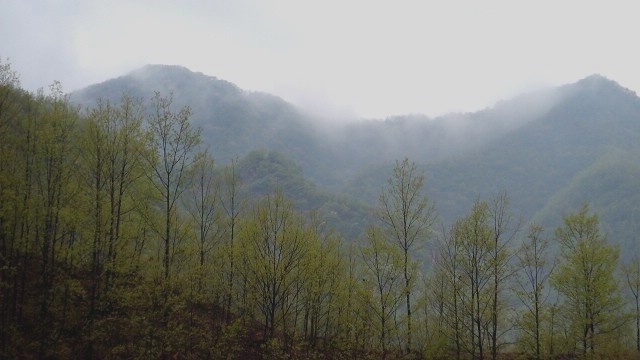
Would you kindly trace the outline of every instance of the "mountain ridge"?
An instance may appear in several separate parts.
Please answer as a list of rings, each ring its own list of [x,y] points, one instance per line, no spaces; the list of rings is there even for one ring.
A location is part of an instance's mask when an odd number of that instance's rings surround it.
[[[395,160],[406,157],[422,166],[427,176],[427,192],[436,204],[445,223],[465,214],[475,200],[506,190],[518,215],[526,219],[541,218],[553,202],[570,188],[579,189],[588,187],[574,185],[599,174],[585,177],[584,173],[602,159],[615,159],[616,154],[640,154],[640,100],[634,92],[599,74],[593,74],[573,83],[522,94],[473,113],[454,113],[433,118],[421,114],[401,115],[384,119],[363,119],[338,126],[334,129],[317,126],[317,119],[276,96],[245,91],[228,82],[177,66],[152,65],[120,78],[121,89],[109,82],[95,85],[91,92],[75,93],[94,100],[102,94],[117,100],[123,90],[173,92],[175,106],[192,106],[194,124],[203,128],[203,140],[209,144],[215,157],[223,162],[235,157],[244,157],[255,151],[275,151],[292,160],[302,170],[300,174],[325,191],[340,192],[369,203],[374,204]],[[603,217],[604,225],[640,220],[640,215],[634,212],[625,220]],[[572,193],[572,199],[589,200],[589,194]],[[631,242],[627,235],[620,235],[622,242]],[[611,167],[622,173],[624,166]],[[627,175],[619,174],[620,179],[628,179]],[[602,208],[611,207],[606,204],[598,204]]]

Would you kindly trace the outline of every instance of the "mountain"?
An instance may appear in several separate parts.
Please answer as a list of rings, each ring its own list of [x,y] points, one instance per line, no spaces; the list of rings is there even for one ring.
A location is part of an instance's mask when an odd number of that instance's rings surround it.
[[[162,65],[148,65],[126,75],[87,87],[71,94],[72,101],[83,106],[91,106],[99,98],[117,103],[123,94],[149,100],[156,91],[166,96],[172,94],[174,107],[190,106],[193,114],[191,120],[193,124],[202,128],[202,137],[218,161],[225,162],[236,157],[243,157],[253,150],[274,150],[284,153],[303,166],[313,174],[315,169],[321,168],[314,154],[321,153],[314,135],[315,131],[309,116],[280,98],[265,93],[244,91],[232,83],[199,73],[193,72],[183,67]]]
[[[497,191],[506,188],[527,219],[545,205],[549,198],[570,183],[572,179],[604,156],[615,151],[636,152],[640,149],[640,99],[633,93],[613,82],[598,76],[593,76],[561,88],[563,100],[542,116],[493,142],[482,150],[464,158],[432,166],[428,171],[433,174],[435,185],[443,191],[465,193],[471,198]]]
[[[602,226],[611,240],[627,249],[635,249],[624,254],[628,256],[635,251],[640,221],[640,177],[638,172],[640,153],[640,99],[631,91],[597,74],[576,82],[545,92],[544,106],[537,106],[536,114],[526,113],[527,107],[520,109],[529,119],[517,118],[517,111],[513,111],[515,125],[509,129],[502,127],[502,133],[475,145],[473,151],[466,151],[440,161],[422,163],[426,176],[427,193],[436,204],[442,221],[449,223],[466,214],[476,200],[489,198],[502,191],[507,191],[511,201],[511,209],[526,222],[533,220],[551,230],[562,223],[562,217],[587,203],[599,214]],[[371,167],[357,175],[347,187],[347,192],[361,198],[375,200],[381,186],[390,174],[391,163]],[[466,114],[470,119],[486,124],[499,107],[511,107],[527,104],[529,95],[524,95],[515,101],[505,101],[493,108],[474,114]]]
[[[365,119],[331,127],[324,124],[326,119],[314,117],[279,98],[265,93],[244,91],[232,83],[186,69],[179,66],[149,65],[123,76],[90,86],[71,94],[71,100],[82,106],[91,106],[99,98],[117,103],[123,94],[150,100],[156,91],[165,95],[172,94],[175,107],[189,106],[193,110],[192,123],[203,128],[203,137],[218,161],[226,162],[235,157],[242,157],[255,150],[273,150],[285,154],[301,166],[305,174],[318,184],[332,190],[341,190],[359,173],[373,166],[407,157],[419,163],[432,163],[470,152],[527,121],[554,104],[557,98],[553,89],[523,96],[474,114],[453,114],[433,119],[418,114],[393,117],[388,119]]]
[[[204,129],[203,138],[219,161],[225,162],[234,156],[242,157],[252,191],[261,193],[274,184],[294,190],[290,194],[306,209],[333,204],[328,213],[336,213],[338,218],[346,218],[348,213],[367,218],[364,203],[374,204],[395,160],[407,157],[421,165],[426,174],[426,190],[436,205],[442,221],[447,224],[467,212],[475,200],[488,198],[503,190],[510,194],[512,211],[526,221],[534,219],[551,229],[562,221],[562,215],[573,211],[583,203],[591,203],[613,241],[629,245],[635,242],[636,224],[640,224],[640,212],[636,198],[639,192],[637,159],[640,154],[640,98],[615,82],[598,75],[592,75],[575,83],[521,95],[475,113],[453,114],[432,118],[419,114],[398,116],[386,119],[363,119],[331,127],[320,125],[323,119],[315,118],[275,96],[257,92],[247,92],[228,82],[180,67],[151,65],[124,76],[91,86],[72,95],[72,100],[87,105],[101,97],[115,101],[124,93],[149,99],[157,91],[173,94],[175,106],[189,105],[193,111],[193,122]],[[366,222],[350,218],[346,227],[358,228]]]

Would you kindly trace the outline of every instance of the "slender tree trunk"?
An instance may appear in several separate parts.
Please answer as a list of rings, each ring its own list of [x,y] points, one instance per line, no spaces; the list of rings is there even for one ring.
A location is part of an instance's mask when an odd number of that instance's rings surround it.
[[[101,242],[102,234],[102,187],[100,163],[98,163],[95,180],[94,227],[94,232],[92,248],[92,261],[91,276],[90,299],[89,304],[87,332],[89,338],[85,355],[88,359],[93,357],[93,326],[95,318],[96,310],[99,294],[101,270],[101,258],[102,246]]]
[[[584,320],[587,320],[583,330],[582,339],[583,357],[586,357],[588,347],[587,340],[589,328],[587,319]]]
[[[3,289],[1,309],[0,322],[0,338],[1,354],[3,357],[7,355],[8,344],[8,336],[7,332],[8,324],[8,318],[9,296],[10,291],[9,286]],[[8,272],[6,269],[10,268],[9,261],[9,256],[7,256],[6,236],[3,229],[4,222],[2,217],[0,215],[0,251],[3,255],[0,264],[0,284],[4,284],[8,283]],[[0,186],[0,195],[2,190]],[[2,171],[1,167],[0,171]]]
[[[498,238],[496,237],[495,245],[496,249],[495,257],[494,262],[494,280],[493,296],[492,311],[492,320],[491,343],[491,351],[492,359],[495,360],[497,359],[497,342],[498,320],[498,252]]]
[[[231,197],[231,202],[230,207],[231,211],[230,226],[230,239],[229,260],[229,272],[227,281],[228,285],[226,303],[226,323],[230,325],[232,312],[233,289],[234,285],[235,259],[235,227],[236,223],[235,206],[236,208],[235,199],[235,188]],[[235,184],[232,185],[235,187]]]
[[[555,353],[554,345],[555,345],[554,341],[555,335],[555,316],[556,308],[554,304],[551,308],[550,321],[550,336],[549,357],[553,357]]]
[[[405,292],[407,311],[407,336],[406,353],[409,354],[411,353],[412,345],[411,312],[411,304],[410,299],[411,295],[410,286],[410,281],[408,273],[408,250],[406,247],[404,250],[404,272],[405,288]]]
[[[640,351],[640,306],[639,297],[637,293],[636,294],[635,298],[636,308],[636,315],[635,313],[636,321],[636,348],[639,353]]]
[[[475,284],[473,276],[470,276],[471,286],[471,299],[470,304],[469,323],[470,333],[471,351],[471,355],[472,359],[476,359],[476,337],[475,330],[476,332],[475,321],[475,299],[476,293],[475,288]]]
[[[171,223],[171,207],[170,202],[171,198],[170,189],[170,181],[167,177],[167,183],[165,201],[165,221],[164,256],[164,270],[165,280],[168,280],[170,275],[170,245]]]
[[[476,318],[478,345],[479,359],[482,360],[484,359],[484,352],[482,333],[482,322],[480,310],[480,295],[478,292],[476,295]]]
[[[454,271],[454,290],[453,297],[454,305],[453,303],[454,319],[455,342],[456,352],[456,359],[460,359],[461,355],[461,346],[460,321],[460,316],[458,306],[458,293],[455,276],[457,276]]]
[[[386,359],[387,352],[386,351],[386,322],[386,309],[383,305],[382,309],[381,326],[381,337],[380,339],[382,347],[383,359]]]
[[[114,277],[115,267],[114,261],[115,257],[116,226],[116,222],[119,221],[117,212],[118,202],[116,198],[116,186],[115,165],[114,161],[111,161],[110,177],[111,177],[109,185],[109,222],[108,241],[106,261],[106,279],[105,290],[106,292],[111,285],[113,275]]]
[[[540,360],[540,326],[539,303],[539,296],[537,286],[537,284],[534,295],[535,327],[535,339],[536,345],[535,343],[536,351],[536,360]],[[537,276],[536,278],[536,285],[537,283]]]

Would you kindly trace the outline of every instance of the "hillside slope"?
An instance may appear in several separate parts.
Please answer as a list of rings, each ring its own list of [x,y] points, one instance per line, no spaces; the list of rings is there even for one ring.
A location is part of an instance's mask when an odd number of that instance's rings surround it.
[[[191,106],[193,123],[203,128],[203,138],[218,161],[226,162],[235,157],[242,157],[255,150],[271,150],[281,152],[301,166],[307,176],[319,185],[332,190],[341,189],[359,173],[370,167],[408,157],[419,163],[429,164],[468,154],[536,118],[561,100],[554,88],[520,96],[477,113],[454,114],[433,118],[418,114],[398,116],[380,120],[364,119],[344,123],[334,119],[325,119],[312,116],[277,97],[265,93],[244,91],[232,83],[186,69],[179,66],[149,65],[128,74],[72,93],[71,100],[83,106],[89,106],[100,98],[116,103],[125,94],[149,100],[156,91],[164,95],[173,94],[174,107]]]
[[[612,241],[621,245],[627,255],[638,249],[636,245],[640,221],[640,174],[637,160],[640,156],[640,99],[633,93],[613,82],[598,76],[593,76],[560,89],[566,94],[565,100],[542,117],[498,140],[483,151],[456,161],[450,161],[428,167],[427,172],[431,179],[429,190],[435,200],[444,219],[451,221],[465,212],[476,199],[489,197],[501,190],[506,190],[511,198],[513,211],[526,221],[533,220],[547,228],[550,232],[562,222],[562,217],[586,203],[600,216],[602,228]]]
[[[594,203],[594,210],[603,212],[603,227],[609,229],[624,242],[630,242],[637,211],[621,199],[632,199],[638,186],[629,180],[634,170],[628,164],[640,154],[640,97],[612,81],[596,74],[573,84],[522,95],[476,113],[452,114],[432,119],[420,114],[400,116],[381,120],[362,120],[332,127],[318,126],[321,119],[315,119],[277,97],[262,93],[247,92],[230,83],[179,67],[153,65],[122,77],[89,87],[72,95],[72,100],[86,105],[100,97],[116,101],[124,93],[149,99],[154,91],[173,93],[175,106],[192,106],[194,124],[203,127],[203,139],[221,164],[233,157],[251,156],[244,162],[258,167],[256,154],[280,153],[300,168],[292,180],[301,191],[293,192],[299,202],[318,204],[329,201],[327,190],[340,191],[369,204],[374,204],[396,160],[406,157],[422,165],[427,177],[427,192],[436,204],[442,220],[447,223],[466,213],[475,200],[490,197],[505,189],[510,194],[512,211],[527,221],[535,218],[555,227],[560,217],[585,202]],[[274,174],[254,172],[251,182],[256,193],[263,191],[262,187],[273,183]],[[616,181],[605,182],[596,188],[585,185],[606,175],[625,180],[625,186],[616,186]],[[264,169],[276,172],[278,160]],[[605,214],[619,207],[615,219]],[[346,200],[345,210],[355,206],[353,200]],[[288,186],[289,182],[280,178],[279,184]],[[599,198],[595,191],[609,195]],[[278,158],[271,155],[261,160]],[[291,169],[290,164],[281,169]]]
[[[232,83],[199,73],[193,72],[183,67],[162,65],[149,65],[126,75],[87,87],[71,94],[71,100],[83,106],[91,106],[98,99],[108,100],[116,104],[124,94],[149,100],[156,91],[166,96],[172,94],[174,107],[189,106],[192,110],[192,123],[203,130],[202,138],[218,161],[225,163],[236,157],[242,157],[254,150],[274,150],[284,153],[303,166],[306,172],[318,179],[322,179],[322,161],[314,154],[321,153],[313,125],[307,115],[278,97],[264,93],[244,91]]]

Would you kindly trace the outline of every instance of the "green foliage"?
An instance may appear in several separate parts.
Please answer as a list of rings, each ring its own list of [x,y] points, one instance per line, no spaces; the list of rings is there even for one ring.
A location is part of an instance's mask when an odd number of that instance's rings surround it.
[[[502,352],[508,340],[506,336],[512,325],[509,319],[509,313],[512,308],[511,301],[506,290],[512,286],[511,243],[518,229],[508,209],[508,197],[503,192],[490,202],[477,201],[468,215],[457,220],[448,231],[443,231],[442,237],[437,247],[437,253],[431,275],[427,282],[424,312],[428,325],[425,330],[431,334],[431,347],[428,351],[441,356],[469,357],[474,358],[488,356],[495,358]]]
[[[397,335],[396,313],[400,307],[404,292],[403,265],[403,255],[399,248],[393,246],[385,240],[379,228],[371,227],[368,231],[361,250],[361,254],[364,267],[364,291],[362,300],[372,315],[372,319],[376,325],[377,346],[384,354],[391,347],[393,337]]]
[[[549,249],[550,245],[549,240],[542,236],[543,228],[532,224],[529,229],[527,239],[516,254],[517,260],[516,268],[518,272],[516,279],[517,286],[515,290],[516,296],[522,301],[524,314],[516,320],[516,324],[521,332],[518,342],[519,347],[523,352],[540,359],[545,354],[553,355],[544,338],[553,337],[554,333],[549,333],[550,327],[548,313],[550,311],[548,302],[550,293],[546,285],[553,271],[555,266],[549,263]]]
[[[575,344],[584,356],[599,354],[603,345],[619,337],[619,330],[623,322],[622,315],[622,302],[615,273],[617,269],[619,253],[618,248],[608,243],[605,236],[600,232],[597,214],[590,215],[588,206],[584,205],[579,211],[564,218],[564,225],[556,229],[555,237],[560,244],[562,260],[551,278],[552,284],[562,297],[561,314],[569,326],[567,341],[570,346]]]
[[[307,259],[309,251],[305,231],[300,220],[296,218],[290,203],[286,201],[282,193],[277,193],[272,196],[268,196],[256,206],[252,215],[242,227],[243,231],[240,235],[241,246],[246,257],[242,270],[242,275],[247,281],[250,293],[254,296],[255,310],[254,316],[256,320],[264,322],[266,339],[274,338],[277,329],[287,330],[293,308],[299,294],[295,291],[296,287],[306,282],[308,275],[302,266]]]
[[[296,210],[307,213],[319,212],[327,222],[349,240],[353,240],[362,234],[371,216],[369,207],[350,196],[339,194],[334,194],[319,188],[312,182],[304,178],[302,169],[287,157],[279,153],[271,151],[253,151],[239,161],[237,171],[239,179],[243,185],[243,195],[248,198],[261,198],[273,192],[276,188],[281,190],[288,198],[295,199],[295,206]]]
[[[155,67],[84,92],[90,98],[100,91],[118,91],[117,98],[105,97],[80,113],[55,83],[50,94],[30,94],[19,89],[16,73],[0,61],[0,356],[6,358],[375,358],[409,356],[440,358],[497,356],[520,350],[533,355],[532,329],[539,328],[539,354],[554,356],[628,355],[633,347],[632,328],[616,279],[618,248],[607,242],[605,232],[625,247],[634,233],[637,140],[637,98],[600,78],[591,78],[563,90],[563,102],[550,105],[529,120],[504,127],[493,137],[478,123],[465,133],[477,135],[453,163],[449,154],[424,155],[444,143],[460,141],[437,122],[425,126],[422,116],[411,116],[345,127],[346,138],[322,141],[298,111],[275,97],[243,92],[232,85],[178,68]],[[535,300],[549,288],[548,260],[532,249],[547,246],[536,227],[513,261],[511,245],[517,226],[511,220],[506,193],[489,202],[475,200],[483,193],[505,187],[514,191],[512,205],[529,217],[542,206],[545,225],[558,221],[566,206],[581,202],[589,192],[604,225],[586,207],[566,217],[556,233],[560,253],[552,285],[561,300],[557,303]],[[442,232],[440,244],[424,244],[433,232],[430,201],[438,199],[451,230]],[[160,90],[174,89],[177,113],[168,98],[156,97],[149,102],[119,93],[123,87],[133,95],[150,96],[140,81],[146,77]],[[347,195],[335,195],[323,189],[333,178],[361,174]],[[494,123],[509,117],[496,109],[453,117],[463,125],[481,119]],[[420,167],[406,160],[384,168],[376,167],[377,160],[389,162],[408,152],[429,166]],[[206,140],[216,142],[211,156],[200,152],[197,125],[202,125]],[[526,311],[516,306],[505,290],[517,286]],[[513,264],[525,269],[519,282],[510,277]],[[378,146],[368,156],[360,146],[379,139]],[[406,145],[391,141],[387,133],[406,137]],[[209,97],[196,97],[189,89],[194,85]],[[378,212],[370,208],[382,188]],[[221,159],[243,155],[228,166]],[[603,124],[602,119],[613,119],[619,127]],[[520,332],[511,330],[510,315]],[[427,168],[428,182],[420,173]],[[422,269],[430,275],[421,280]]]
[[[403,288],[405,303],[406,315],[402,331],[406,340],[406,353],[411,353],[414,349],[412,343],[412,315],[413,307],[411,303],[415,298],[415,288],[418,278],[418,269],[424,268],[424,264],[417,260],[415,256],[423,248],[431,234],[435,211],[434,207],[423,193],[424,175],[419,173],[415,164],[405,158],[402,162],[397,161],[392,174],[387,183],[387,187],[380,193],[379,202],[376,214],[381,225],[382,234],[387,242],[400,251],[402,258],[402,276],[404,281]]]

